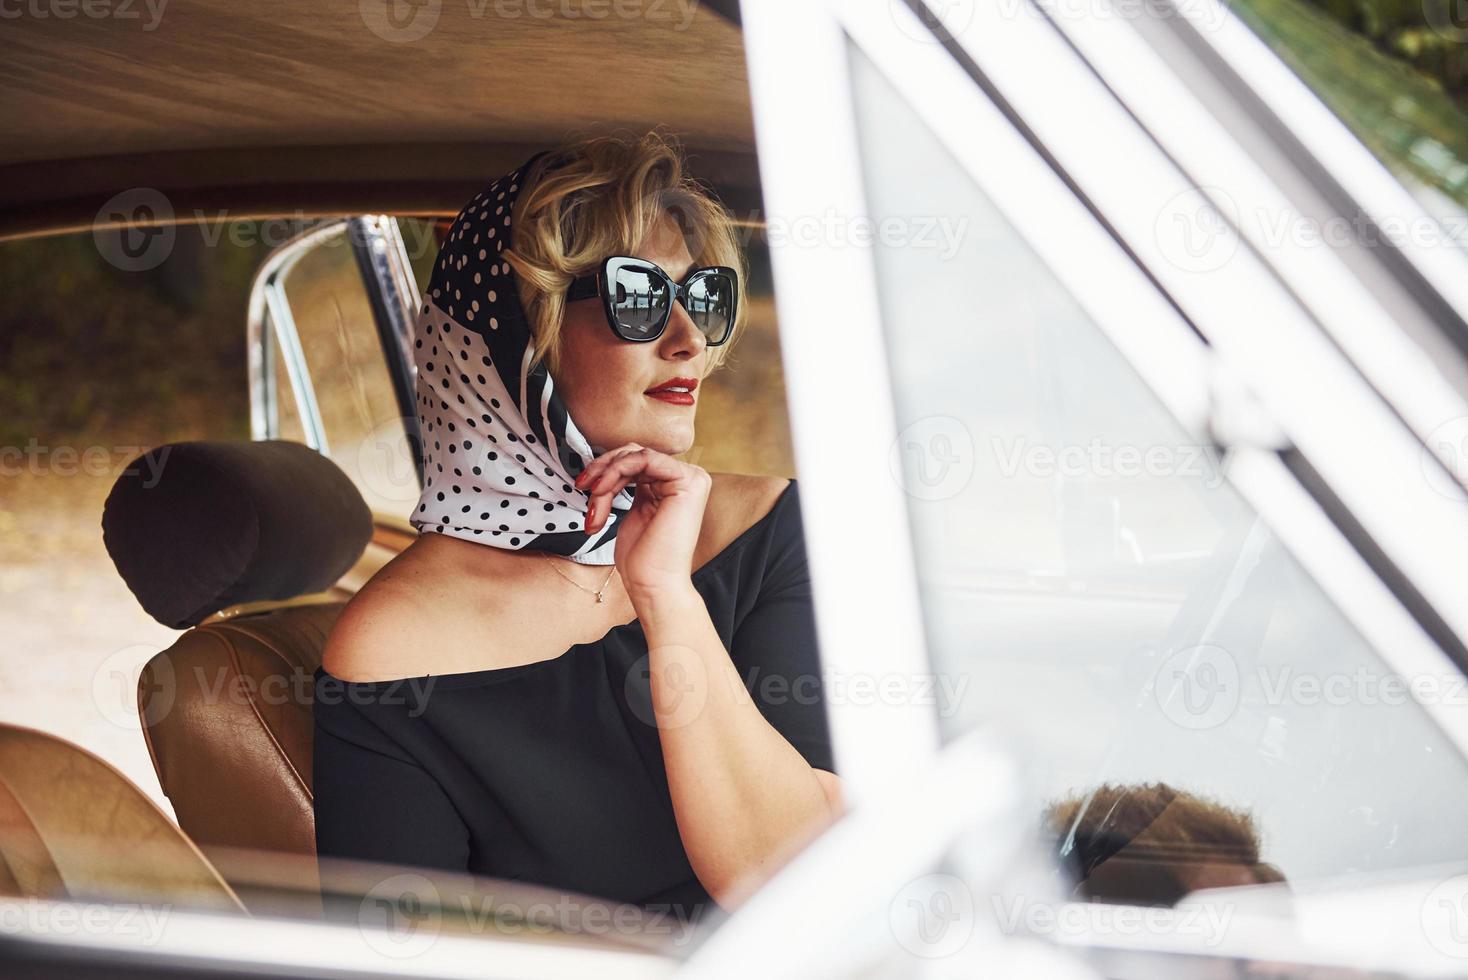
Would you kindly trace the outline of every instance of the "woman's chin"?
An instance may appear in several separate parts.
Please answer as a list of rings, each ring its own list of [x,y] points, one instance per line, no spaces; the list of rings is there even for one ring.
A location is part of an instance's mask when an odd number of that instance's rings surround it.
[[[634,440],[641,444],[670,456],[680,456],[690,451],[694,444],[691,426],[686,432],[668,433],[646,440]]]

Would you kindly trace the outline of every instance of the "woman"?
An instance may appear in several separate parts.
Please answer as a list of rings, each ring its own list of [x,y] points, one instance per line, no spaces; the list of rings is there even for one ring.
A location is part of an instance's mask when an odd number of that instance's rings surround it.
[[[692,448],[698,384],[723,361],[741,320],[743,262],[728,213],[687,176],[677,146],[651,133],[640,139],[593,138],[535,155],[471,200],[447,232],[415,331],[416,391],[426,462],[425,486],[412,518],[420,536],[358,591],[335,625],[316,676],[314,792],[318,854],[477,872],[698,916],[712,902],[729,908],[840,814],[843,805],[825,721],[796,481],[710,472],[674,458]]]

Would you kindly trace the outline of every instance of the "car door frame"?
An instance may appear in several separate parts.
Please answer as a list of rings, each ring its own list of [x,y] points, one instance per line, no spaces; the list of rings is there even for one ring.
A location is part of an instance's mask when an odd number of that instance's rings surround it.
[[[421,489],[424,466],[421,433],[414,391],[415,366],[412,354],[412,329],[421,298],[397,219],[381,213],[326,220],[291,237],[268,255],[255,274],[247,306],[246,342],[252,440],[280,439],[277,361],[282,362],[302,423],[305,443],[319,452],[329,455],[329,442],[319,407],[310,366],[306,361],[285,287],[291,271],[300,260],[333,238],[344,235],[351,248],[372,313],[376,332],[386,363]]]
[[[775,0],[745,0],[742,6],[764,195],[771,221],[787,222],[819,210],[869,222],[845,42],[853,37],[1082,305],[1198,444],[1232,451],[1230,481],[1390,667],[1405,674],[1459,672],[1468,619],[1443,605],[1468,568],[1468,513],[1421,478],[1424,470],[1452,479],[1435,451],[1339,346],[1343,329],[1319,322],[1328,311],[1293,294],[1281,265],[1294,275],[1316,258],[1262,253],[1229,221],[1218,225],[1231,256],[1220,268],[1189,268],[1185,255],[1169,258],[1156,226],[1217,206],[1197,180],[1165,151],[1039,4],[947,4],[944,12],[971,19],[954,26],[915,0],[835,0],[791,6]],[[787,246],[771,250],[797,460],[807,491],[807,538],[825,670],[927,671],[904,495],[890,463],[897,438],[870,250]],[[938,751],[931,717],[840,702],[830,705],[837,757],[857,805],[878,805]],[[721,961],[700,960],[691,975],[784,975],[789,961],[740,925],[798,919],[812,898],[807,873],[833,857],[814,846],[779,873],[716,938]],[[1112,274],[1124,263],[1146,284],[1145,316],[1094,268],[1102,239]],[[840,942],[842,922],[870,921],[883,910],[842,906],[821,916],[820,942]],[[1462,752],[1468,755],[1468,727],[1444,705],[1418,702]],[[852,528],[867,542],[876,526],[886,561],[853,562]],[[856,863],[881,842],[871,837],[846,842],[845,860]],[[831,370],[832,324],[840,325],[841,371]],[[918,836],[943,826],[938,814],[905,830]],[[1229,133],[1209,115],[1209,140],[1228,141]],[[1271,313],[1266,332],[1252,311],[1260,304]],[[872,616],[851,611],[880,609],[883,625],[871,631]],[[1442,964],[1425,950],[1422,967]]]

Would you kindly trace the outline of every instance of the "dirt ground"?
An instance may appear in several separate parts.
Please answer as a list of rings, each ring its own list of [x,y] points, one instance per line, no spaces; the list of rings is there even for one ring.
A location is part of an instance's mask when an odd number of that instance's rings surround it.
[[[0,480],[0,618],[5,623],[6,648],[0,659],[0,722],[37,728],[76,743],[114,766],[173,818],[173,809],[163,794],[144,743],[134,695],[138,672],[149,657],[170,645],[179,634],[147,616],[115,570],[102,542],[101,510],[116,473],[60,473],[41,470]],[[118,473],[130,460],[114,454],[110,463]]]

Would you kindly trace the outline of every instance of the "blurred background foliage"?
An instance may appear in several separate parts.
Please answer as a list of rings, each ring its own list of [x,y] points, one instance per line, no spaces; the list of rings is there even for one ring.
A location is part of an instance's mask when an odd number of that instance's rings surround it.
[[[1450,15],[1461,0],[1236,0],[1231,8],[1285,61],[1395,174],[1435,187],[1463,207],[1468,207],[1468,23],[1456,24]]]
[[[1446,0],[1312,0],[1312,4],[1328,14],[1342,25],[1368,39],[1381,51],[1405,60],[1441,85],[1443,90],[1463,106],[1468,106],[1468,38],[1468,25],[1454,25],[1452,18],[1452,5]]]
[[[0,388],[0,445],[23,447],[32,439],[42,446],[63,443],[133,440],[151,445],[180,438],[249,438],[243,319],[253,272],[269,249],[256,234],[208,234],[197,225],[181,225],[167,260],[150,271],[124,271],[107,262],[92,234],[75,234],[0,243],[0,359],[5,375]]]

